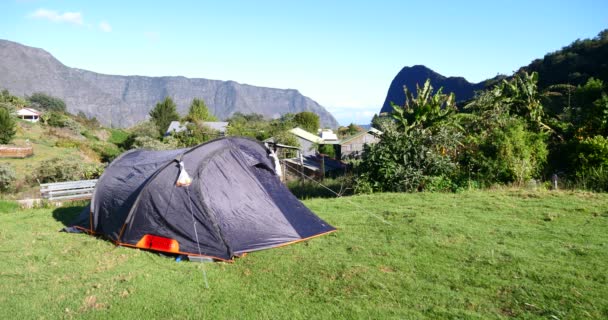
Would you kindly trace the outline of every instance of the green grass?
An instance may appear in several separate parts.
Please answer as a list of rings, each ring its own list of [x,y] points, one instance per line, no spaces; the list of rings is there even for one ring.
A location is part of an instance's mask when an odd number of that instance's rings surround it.
[[[528,192],[503,190],[490,192],[468,192],[457,194],[382,194],[334,199],[314,199],[305,201],[306,205],[340,230],[335,233],[286,247],[252,253],[234,263],[201,264],[175,261],[152,253],[121,247],[87,235],[56,232],[79,211],[80,207],[15,211],[14,206],[0,204],[0,319],[55,318],[143,319],[152,318],[266,319],[351,318],[397,319],[444,318],[490,319],[511,317],[549,319],[608,318],[608,194],[557,192]],[[205,290],[202,267],[206,269],[210,288]]]
[[[123,143],[128,139],[129,135],[130,134],[126,131],[121,129],[108,129],[110,133],[110,136],[107,141],[116,145],[119,145]]]

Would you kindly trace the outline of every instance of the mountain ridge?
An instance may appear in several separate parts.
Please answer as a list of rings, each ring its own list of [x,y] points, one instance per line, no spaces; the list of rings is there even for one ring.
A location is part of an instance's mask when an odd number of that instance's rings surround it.
[[[296,89],[280,89],[243,84],[230,80],[226,81],[201,78],[189,78],[182,76],[165,76],[157,77],[137,75],[110,75],[66,66],[48,52],[43,49],[26,46],[12,41],[0,39],[0,87],[8,89],[11,93],[24,96],[37,92],[43,92],[63,99],[71,113],[84,112],[88,117],[96,116],[103,125],[115,127],[128,127],[147,119],[149,111],[166,96],[171,96],[175,102],[179,113],[185,114],[193,98],[202,98],[217,118],[226,118],[237,112],[246,113],[259,113],[268,118],[278,117],[286,113],[295,113],[303,111],[312,111],[319,115],[322,126],[335,128],[339,125],[336,120],[326,109],[310,98],[303,95]]]
[[[475,91],[484,89],[488,80],[477,83],[470,83],[463,77],[446,77],[423,65],[415,65],[410,67],[406,66],[402,68],[392,81],[383,104],[380,112],[392,112],[391,102],[402,106],[405,102],[405,96],[403,88],[405,86],[414,93],[417,85],[422,86],[427,79],[431,79],[431,84],[435,91],[442,87],[444,93],[454,93],[456,97],[457,101],[465,101],[474,97]]]

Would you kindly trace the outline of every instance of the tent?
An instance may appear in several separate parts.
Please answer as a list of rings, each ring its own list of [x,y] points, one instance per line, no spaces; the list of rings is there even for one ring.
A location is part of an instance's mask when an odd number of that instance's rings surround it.
[[[228,260],[248,252],[276,247],[304,240],[335,231],[333,227],[318,217],[301,203],[281,182],[275,169],[276,159],[273,152],[258,141],[239,137],[228,137],[218,139],[187,149],[163,151],[132,150],[126,152],[113,161],[98,180],[90,205],[79,217],[71,229],[104,236],[119,245],[192,256],[208,257],[221,260]]]

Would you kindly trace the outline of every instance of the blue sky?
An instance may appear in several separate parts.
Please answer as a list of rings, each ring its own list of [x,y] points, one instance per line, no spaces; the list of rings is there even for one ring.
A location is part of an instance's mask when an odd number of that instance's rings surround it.
[[[111,74],[159,76],[173,75],[235,81],[260,86],[295,89],[317,101],[335,115],[341,124],[368,122],[372,115],[380,110],[391,80],[403,66],[423,64],[446,76],[463,76],[470,81],[477,82],[499,74],[510,74],[519,67],[560,48],[579,38],[590,38],[608,27],[608,1],[404,1],[316,1],[79,1],[7,0],[0,2],[0,38],[18,42],[47,50],[67,66]]]

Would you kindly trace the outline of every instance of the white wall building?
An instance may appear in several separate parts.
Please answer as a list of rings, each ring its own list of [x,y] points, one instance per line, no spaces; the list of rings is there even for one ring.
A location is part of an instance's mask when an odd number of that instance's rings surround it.
[[[41,113],[38,111],[34,109],[30,108],[22,108],[17,111],[17,115],[20,119],[31,122],[39,122]]]

